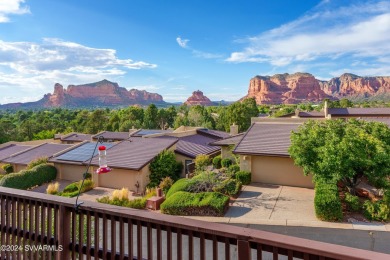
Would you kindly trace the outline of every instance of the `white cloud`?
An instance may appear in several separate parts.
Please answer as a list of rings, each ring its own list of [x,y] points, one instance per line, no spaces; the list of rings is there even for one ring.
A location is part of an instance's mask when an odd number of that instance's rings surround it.
[[[188,43],[191,40],[182,38],[179,35],[176,39],[177,42],[180,47],[190,50],[195,57],[207,59],[213,59],[222,58],[222,55],[218,54],[205,52],[203,51],[197,50],[189,46]]]
[[[106,78],[114,79],[127,74],[129,70],[148,69],[152,69],[157,67],[157,65],[141,61],[134,61],[130,59],[121,59],[117,57],[115,49],[99,49],[86,46],[77,43],[64,41],[59,39],[53,39],[47,38],[40,43],[28,42],[8,42],[0,40],[0,89],[2,89],[3,96],[12,101],[12,97],[20,97],[21,100],[39,95],[41,96],[45,93],[52,92],[53,85],[57,82],[63,83],[80,84],[88,82],[94,82]],[[4,97],[0,102],[5,102]]]
[[[331,60],[338,60],[348,57],[352,57],[356,59],[377,58],[380,56],[390,55],[390,2],[386,1],[380,2],[370,2],[366,3],[354,2],[347,6],[338,7],[334,7],[332,1],[323,1],[310,12],[298,19],[274,29],[265,32],[255,37],[246,38],[247,46],[241,51],[233,52],[227,60],[230,62],[266,62],[276,66],[286,66],[290,64],[305,63],[326,59]]]
[[[189,41],[189,39],[182,39],[180,36],[176,38],[176,40],[180,47],[185,48],[187,48],[187,45]]]
[[[0,23],[10,22],[8,15],[14,15],[12,14],[19,15],[31,12],[27,6],[21,6],[24,2],[24,0],[1,0],[0,3]]]
[[[129,87],[127,87],[128,90],[132,89],[143,90],[150,92],[155,92],[160,89],[162,88],[160,86],[156,86],[156,85],[151,84],[149,85],[140,85]]]

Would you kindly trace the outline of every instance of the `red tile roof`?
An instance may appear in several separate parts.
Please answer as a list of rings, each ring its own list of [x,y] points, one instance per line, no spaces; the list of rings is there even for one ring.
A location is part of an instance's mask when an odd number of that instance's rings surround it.
[[[41,157],[46,157],[50,158],[51,157],[55,154],[72,146],[73,145],[61,144],[45,143],[41,145],[40,145],[16,154],[3,160],[3,162],[9,163],[13,163],[17,164],[26,165],[31,162],[31,161]]]
[[[11,144],[7,146],[0,149],[0,161],[1,161],[12,155],[23,151],[29,149],[33,147],[34,146],[28,145],[21,145],[15,144]]]
[[[113,146],[107,150],[107,158],[108,166],[112,168],[116,168],[138,170],[142,169],[146,165],[150,162],[162,151],[168,149],[172,146],[177,142],[177,138],[133,138],[132,139],[123,141]],[[92,161],[92,165],[98,166],[98,156],[95,156]]]
[[[254,123],[247,132],[241,140],[236,147],[233,152],[238,154],[259,155],[274,156],[289,157],[288,149],[291,144],[290,137],[292,131],[296,131],[302,123]]]

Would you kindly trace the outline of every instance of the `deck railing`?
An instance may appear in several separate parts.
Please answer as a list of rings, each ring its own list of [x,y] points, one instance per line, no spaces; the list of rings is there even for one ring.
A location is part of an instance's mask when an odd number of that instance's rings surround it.
[[[76,213],[74,206],[74,199],[6,188],[0,188],[0,196],[1,259],[141,259],[237,259],[241,260],[260,259],[390,259],[390,255],[282,235],[223,224],[205,222],[181,217],[170,216],[142,210],[137,210],[90,202],[84,202]]]

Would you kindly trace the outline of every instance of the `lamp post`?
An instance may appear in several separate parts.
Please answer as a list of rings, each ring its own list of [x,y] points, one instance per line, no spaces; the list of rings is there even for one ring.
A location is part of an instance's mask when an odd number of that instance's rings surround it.
[[[75,207],[76,211],[77,211],[79,207],[84,202],[78,202],[78,199],[81,193],[82,187],[83,189],[84,182],[86,178],[94,155],[99,143],[103,144],[104,140],[103,136],[99,136],[99,137],[94,148],[90,159],[87,166],[86,165],[86,170],[84,174],[83,175],[83,179],[79,189],[78,194],[76,198]],[[96,171],[97,174],[101,174],[110,172],[111,170],[112,169],[107,166],[107,160],[106,155],[107,151],[105,146],[101,145],[98,150],[99,154],[99,167]]]

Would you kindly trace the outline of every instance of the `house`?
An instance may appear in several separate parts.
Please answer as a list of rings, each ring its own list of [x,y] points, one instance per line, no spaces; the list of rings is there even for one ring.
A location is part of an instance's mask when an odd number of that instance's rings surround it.
[[[219,146],[221,150],[221,158],[223,159],[227,158],[229,159],[233,159],[232,152],[233,148],[239,143],[244,135],[244,133],[242,133],[232,136],[230,136],[226,138],[210,143],[211,146]]]
[[[294,117],[301,118],[309,118],[313,119],[320,118],[334,119],[341,118],[390,118],[390,108],[327,108],[326,103],[323,110],[319,112],[317,111],[306,112],[302,111],[297,111]]]
[[[112,170],[111,172],[104,174],[92,174],[96,186],[120,189],[121,188],[126,187],[130,190],[143,193],[149,181],[149,175],[150,173],[149,166],[151,162],[158,154],[164,150],[175,150],[178,139],[152,138],[131,138],[116,144],[107,150],[107,159],[108,165]],[[91,165],[94,166],[94,170],[97,170],[98,166],[98,156],[95,156],[92,161]]]
[[[5,173],[1,167],[7,163],[3,163],[3,160],[13,155],[14,154],[24,151],[33,147],[34,146],[28,145],[22,145],[14,144],[10,144],[1,148],[0,149],[0,173]]]
[[[43,144],[26,149],[12,155],[2,160],[3,163],[8,163],[12,165],[15,173],[26,168],[27,165],[32,161],[39,158],[44,157],[51,158],[55,154],[61,151],[71,147],[71,145],[64,144],[44,143]]]
[[[275,120],[266,120],[263,122],[254,122],[239,142],[232,152],[240,156],[240,169],[252,172],[252,181],[257,182],[291,186],[314,188],[311,176],[304,176],[302,169],[294,164],[293,160],[288,153],[288,149],[291,144],[290,137],[292,131],[297,131],[299,126],[302,124],[302,120],[297,120],[291,119],[282,121],[273,119]]]
[[[77,144],[66,150],[60,152],[54,155],[48,161],[54,165],[57,169],[57,178],[63,180],[78,181],[83,178],[83,174],[87,171],[85,162],[87,162],[94,156],[98,154],[98,149],[95,150],[96,142],[84,141],[84,142]],[[115,143],[103,143],[108,148],[112,147]]]
[[[133,132],[138,131],[135,129],[130,129],[129,132],[119,132],[107,131],[103,131],[97,134],[92,136],[92,141],[96,141],[100,138],[98,137],[102,137],[109,142],[115,142],[122,141],[128,139]]]
[[[73,144],[80,143],[84,141],[91,141],[92,139],[92,135],[90,134],[86,134],[73,132],[68,134],[67,134],[60,137],[61,143],[66,144]]]

